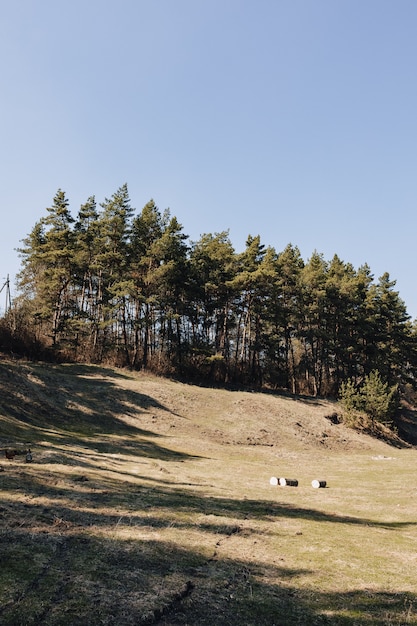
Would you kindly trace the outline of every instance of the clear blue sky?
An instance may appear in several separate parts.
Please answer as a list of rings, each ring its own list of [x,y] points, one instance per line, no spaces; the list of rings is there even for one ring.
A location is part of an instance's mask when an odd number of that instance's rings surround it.
[[[298,246],[305,261],[316,248],[329,261],[335,254],[356,267],[368,262],[375,279],[388,270],[413,319],[417,316],[415,261],[417,176],[417,1],[411,0],[2,0],[0,7],[0,207],[0,288],[8,273],[12,281],[21,264],[15,249],[49,207],[58,188],[65,190],[74,215],[91,194],[101,203],[127,181],[132,204],[139,212],[151,197],[162,211],[168,207],[194,242],[202,233],[228,231],[236,251],[243,251],[247,235],[260,235],[263,243],[281,251],[289,242]]]

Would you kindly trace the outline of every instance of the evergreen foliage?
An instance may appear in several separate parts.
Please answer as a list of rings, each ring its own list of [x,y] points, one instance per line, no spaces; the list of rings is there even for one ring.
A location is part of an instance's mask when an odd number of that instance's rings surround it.
[[[415,385],[417,362],[417,326],[412,324],[394,283],[386,272],[376,283],[368,266],[356,269],[335,255],[329,262],[316,250],[305,263],[298,249],[290,244],[281,252],[263,244],[258,236],[248,236],[245,251],[236,254],[227,232],[203,234],[198,241],[190,243],[180,223],[168,210],[161,212],[152,199],[137,214],[131,205],[127,185],[121,187],[98,207],[93,195],[81,207],[74,221],[64,192],[59,189],[45,215],[36,223],[20,249],[22,264],[19,279],[20,295],[13,312],[22,328],[22,318],[26,319],[25,331],[64,358],[108,363],[198,379],[287,389],[293,393],[336,396],[341,388],[343,402],[357,402],[353,391],[361,380],[367,381],[359,405],[375,420],[385,420],[389,414],[388,406],[378,406],[377,398],[387,398],[396,384]]]
[[[358,413],[363,412],[369,416],[373,427],[377,422],[390,426],[398,403],[398,385],[390,387],[388,383],[382,379],[378,370],[372,370],[364,379],[361,385],[356,386],[351,378],[341,383],[340,396],[341,403],[347,415],[348,421],[353,422]]]

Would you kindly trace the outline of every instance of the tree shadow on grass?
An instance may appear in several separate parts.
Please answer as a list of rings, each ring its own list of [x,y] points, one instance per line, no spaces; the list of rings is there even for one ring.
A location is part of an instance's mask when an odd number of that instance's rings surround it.
[[[276,522],[284,517],[342,524],[374,525],[394,530],[416,523],[393,524],[329,514],[312,509],[263,500],[213,498],[164,480],[129,482],[115,472],[82,475],[78,466],[69,475],[66,468],[50,472],[46,466],[17,466],[0,474],[0,556],[3,566],[0,571],[0,623],[5,626],[40,624],[47,626],[146,625],[185,624],[199,626],[281,626],[318,625],[367,626],[413,624],[411,612],[416,605],[417,596],[399,590],[395,593],[360,590],[349,592],[326,593],[298,583],[312,572],[306,569],[291,569],[278,564],[267,564],[254,558],[225,558],[212,549],[236,534],[253,543],[266,531],[252,522],[265,521]],[[179,535],[176,544],[163,539],[163,531],[174,525]],[[202,543],[192,548],[186,537],[197,530]]]
[[[138,474],[130,476],[130,481],[122,479],[114,472],[86,477],[77,466],[71,474],[39,468],[34,473],[30,469],[9,475],[7,471],[0,474],[0,486],[4,507],[8,503],[30,523],[40,515],[42,519],[62,519],[81,527],[100,526],[111,526],[123,517],[126,525],[162,527],[170,525],[174,519],[178,528],[188,529],[203,528],[208,532],[216,533],[219,527],[224,529],[229,526],[240,531],[239,524],[245,522],[245,526],[252,521],[269,521],[273,523],[283,519],[290,519],[379,528],[393,531],[417,526],[416,520],[397,522],[376,521],[369,518],[347,516],[329,513],[314,509],[265,500],[236,499],[219,497],[211,498],[193,490],[174,485],[169,486],[162,480],[147,478],[147,485]],[[12,494],[20,493],[30,494],[30,498],[23,504],[15,500]],[[10,507],[4,510],[11,513]],[[228,524],[225,519],[233,520]]]
[[[43,463],[76,466],[83,468],[95,468],[101,470],[112,470],[118,459],[139,463],[144,459],[153,459],[163,461],[182,461],[201,457],[174,450],[148,439],[144,439],[140,435],[135,437],[119,439],[114,439],[110,436],[104,437],[100,442],[96,439],[69,437],[56,436],[52,433],[43,442],[36,445],[32,450],[33,457],[36,461],[36,454],[41,454]]]
[[[294,612],[291,592],[277,585],[266,585],[256,580],[245,561],[229,560],[208,561],[203,553],[168,542],[130,541],[100,539],[73,532],[50,535],[30,534],[20,529],[7,532],[4,536],[8,540],[3,553],[11,564],[10,571],[14,576],[15,588],[12,597],[0,604],[0,620],[3,625],[30,624],[92,626],[104,624],[141,626],[166,623],[203,625],[226,624],[234,625],[283,623],[276,621]],[[286,581],[292,577],[302,575],[304,571],[271,567],[267,575]],[[27,554],[24,572],[18,566],[15,556],[23,551]],[[312,616],[311,612],[304,608],[305,618]]]
[[[112,625],[137,626],[186,624],[190,626],[320,626],[380,626],[384,624],[415,624],[412,611],[417,602],[417,595],[399,591],[394,593],[359,590],[351,592],[322,593],[300,590],[295,581],[309,574],[308,570],[289,568],[236,558],[208,558],[204,551],[170,542],[141,539],[129,540],[99,538],[77,531],[60,528],[48,534],[19,528],[0,531],[2,556],[8,564],[7,575],[13,579],[13,586],[6,595],[0,595],[0,620],[3,626],[42,624],[46,626],[85,626]]]
[[[167,460],[175,460],[192,457],[171,450],[145,438],[161,438],[159,434],[141,425],[141,415],[148,420],[152,410],[173,415],[169,409],[148,395],[119,387],[113,378],[129,378],[123,374],[91,366],[45,366],[37,364],[17,365],[12,373],[2,365],[0,369],[0,447],[18,442],[27,443],[32,449],[38,441],[50,443],[52,447],[58,445],[63,449],[61,457],[72,463],[71,456],[78,456],[77,463],[88,463],[87,456],[82,460],[82,454],[65,452],[65,445],[84,447],[103,453],[123,454],[133,456],[139,455]]]
[[[149,396],[118,387],[111,378],[101,374],[102,370],[86,367],[81,370],[67,366],[51,367],[46,368],[37,364],[31,364],[22,374],[16,373],[13,380],[0,379],[0,400],[4,403],[10,400],[5,413],[25,424],[40,427],[54,428],[85,435],[96,433],[133,434],[133,433],[152,434],[126,422],[123,417],[135,417],[153,408],[171,413],[167,408]],[[94,369],[95,377],[85,376],[85,370]]]
[[[417,598],[400,590],[396,593],[358,591],[346,593],[305,592],[296,583],[309,571],[268,565],[252,559],[208,557],[206,550],[188,547],[187,533],[197,529],[216,540],[241,532],[259,533],[251,521],[274,521],[285,518],[379,527],[396,530],[416,523],[387,523],[330,514],[304,507],[297,507],[273,501],[207,497],[172,480],[135,476],[115,464],[108,468],[100,465],[100,455],[128,454],[139,463],[137,445],[144,444],[139,454],[151,458],[177,461],[188,457],[139,439],[155,433],[131,426],[100,409],[103,394],[115,394],[114,403],[120,413],[138,413],[136,403],[144,412],[152,398],[115,389],[111,380],[91,378],[83,379],[75,371],[73,384],[62,378],[46,405],[60,423],[56,431],[50,431],[50,443],[61,444],[59,463],[67,464],[63,470],[32,465],[16,467],[1,474],[0,524],[0,623],[6,626],[38,624],[53,626],[180,624],[200,626],[292,626],[324,624],[345,626],[417,623],[410,612]],[[184,535],[184,546],[164,541],[157,534],[173,523]],[[30,388],[21,390],[20,407],[26,411],[29,427],[38,426],[39,414],[25,397]],[[52,378],[40,368],[33,370],[31,385],[39,385],[38,409],[42,398],[41,388],[51,386]],[[46,411],[42,416],[46,430],[51,424],[51,415]],[[121,540],[116,530],[127,536],[137,538]],[[103,472],[92,472],[85,476],[82,470],[95,469]],[[99,440],[89,440],[90,428]],[[86,412],[89,416],[89,427],[85,428]],[[67,452],[65,443],[76,449]],[[154,407],[166,411],[165,407],[158,404]],[[67,470],[73,463],[74,471]]]

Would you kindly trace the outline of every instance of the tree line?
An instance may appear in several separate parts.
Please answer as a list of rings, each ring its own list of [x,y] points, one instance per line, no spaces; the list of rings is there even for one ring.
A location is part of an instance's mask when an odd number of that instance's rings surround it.
[[[375,282],[368,264],[356,269],[335,255],[329,262],[317,250],[304,262],[297,247],[289,243],[281,253],[262,243],[259,236],[248,236],[244,252],[236,253],[227,232],[202,234],[197,242],[190,242],[178,220],[167,210],[161,211],[151,199],[138,214],[133,208],[126,184],[98,206],[92,195],[73,218],[65,192],[58,190],[51,205],[22,242],[18,297],[8,315],[8,323],[15,336],[24,335],[62,358],[142,369],[190,380],[203,380],[217,383],[263,386],[313,395],[336,395],[343,381],[359,381],[376,370],[388,384],[414,384],[417,364],[417,329],[387,272]]]

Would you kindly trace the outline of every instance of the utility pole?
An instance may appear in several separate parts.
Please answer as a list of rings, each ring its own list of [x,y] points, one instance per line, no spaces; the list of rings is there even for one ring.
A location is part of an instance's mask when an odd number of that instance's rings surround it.
[[[11,306],[11,302],[10,285],[9,275],[7,275],[6,281],[0,289],[0,294],[5,288],[6,290],[6,298],[5,313],[6,315],[9,309],[10,311]]]

